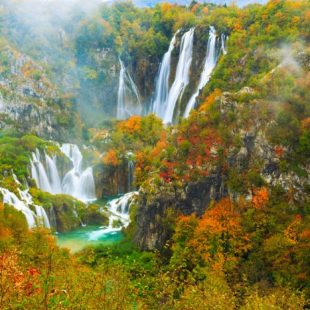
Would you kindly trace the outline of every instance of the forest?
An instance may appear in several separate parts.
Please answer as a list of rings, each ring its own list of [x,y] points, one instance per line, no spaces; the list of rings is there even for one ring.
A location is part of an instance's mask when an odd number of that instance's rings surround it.
[[[0,0],[0,309],[253,309],[308,309],[310,304],[310,4],[308,0],[270,0],[263,4],[250,2],[244,5],[192,1],[187,4],[159,3],[145,7],[130,1],[115,1],[111,3],[26,0]]]

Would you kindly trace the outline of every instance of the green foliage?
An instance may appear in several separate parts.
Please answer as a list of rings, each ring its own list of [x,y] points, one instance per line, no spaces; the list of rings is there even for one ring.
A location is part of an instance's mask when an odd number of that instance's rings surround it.
[[[42,150],[46,146],[50,144],[41,139],[33,135],[29,135],[21,136],[15,133],[8,133],[2,132],[2,136],[0,136],[0,173],[2,174],[6,171],[10,173],[12,169],[18,177],[22,179],[28,176],[28,170],[29,160],[32,152],[37,148]]]

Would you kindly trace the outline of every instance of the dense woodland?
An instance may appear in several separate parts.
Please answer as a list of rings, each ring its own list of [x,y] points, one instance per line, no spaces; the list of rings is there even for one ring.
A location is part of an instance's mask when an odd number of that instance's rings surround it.
[[[12,171],[24,185],[27,181],[36,203],[48,208],[65,204],[70,208],[76,207],[84,220],[98,215],[100,208],[97,202],[89,206],[63,195],[51,195],[38,189],[29,173],[30,154],[36,149],[57,155],[58,149],[49,140],[64,142],[69,139],[92,147],[86,156],[98,171],[105,169],[111,174],[122,170],[129,158],[135,162],[134,185],[140,194],[130,210],[131,224],[123,231],[124,239],[115,245],[90,247],[74,254],[57,246],[53,232],[44,228],[29,229],[23,215],[8,204],[0,203],[0,309],[307,309],[310,304],[310,187],[309,183],[310,163],[310,6],[307,0],[271,0],[266,5],[253,4],[240,8],[234,5],[222,6],[193,2],[188,7],[163,3],[151,8],[137,8],[130,2],[119,2],[85,10],[75,10],[66,16],[43,14],[44,28],[20,16],[30,13],[20,2],[2,0],[0,6],[0,186],[18,194],[18,186],[12,176]],[[124,60],[141,90],[142,96],[148,106],[158,67],[173,35],[178,30],[196,26],[196,42],[207,39],[210,24],[227,36],[227,55],[221,56],[209,82],[200,93],[198,105],[186,119],[179,117],[173,125],[166,126],[154,113],[144,116],[135,115],[123,121],[115,120],[115,102],[105,94],[117,91],[118,56]],[[33,106],[44,114],[38,125],[29,118],[23,122],[2,114],[2,101]],[[215,184],[199,208],[190,193],[205,182]],[[25,84],[36,96],[25,94]],[[69,228],[72,218],[62,220]],[[41,124],[48,117],[48,130]],[[102,215],[101,222],[108,220]]]

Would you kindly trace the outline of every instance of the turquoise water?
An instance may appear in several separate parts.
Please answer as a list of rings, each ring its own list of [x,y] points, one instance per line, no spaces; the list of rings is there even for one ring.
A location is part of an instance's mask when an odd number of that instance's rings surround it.
[[[67,248],[71,250],[72,253],[77,252],[88,246],[105,245],[110,245],[121,240],[123,237],[122,231],[105,232],[98,226],[88,226],[86,227],[81,227],[81,228],[64,233],[59,233],[56,235],[57,243],[60,247]]]

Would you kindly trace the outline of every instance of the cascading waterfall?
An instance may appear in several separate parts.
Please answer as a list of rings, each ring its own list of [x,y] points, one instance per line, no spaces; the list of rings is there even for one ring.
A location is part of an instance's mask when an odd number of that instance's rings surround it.
[[[36,152],[32,153],[31,168],[31,170],[32,178],[36,180],[38,187],[44,191],[48,192],[53,193],[49,179],[44,166],[41,161],[41,156],[39,150],[36,150]]]
[[[210,26],[208,43],[207,46],[207,54],[205,60],[204,66],[199,82],[196,92],[193,94],[189,101],[187,105],[184,113],[184,117],[188,117],[190,113],[190,111],[194,108],[196,101],[197,98],[201,89],[209,82],[211,75],[216,65],[218,57],[216,50],[216,44],[217,38],[215,28],[212,26]]]
[[[108,209],[110,213],[109,219],[109,223],[108,227],[105,227],[97,231],[92,231],[94,232],[89,233],[89,240],[92,241],[98,240],[102,236],[106,234],[115,232],[120,231],[124,228],[128,227],[130,220],[129,212],[131,204],[134,200],[134,197],[138,195],[138,192],[129,192],[122,196],[111,201],[107,205]],[[114,226],[116,222],[118,225]]]
[[[168,51],[165,54],[161,63],[157,79],[155,91],[155,98],[153,104],[152,110],[158,117],[163,118],[165,112],[166,102],[168,98],[169,90],[169,82],[171,62],[171,56],[175,46],[176,40],[176,35],[178,34],[179,30],[178,30],[173,37],[170,43]]]
[[[119,59],[120,65],[121,67],[119,79],[118,97],[117,106],[117,119],[123,120],[133,115],[137,115],[141,114],[142,108],[139,92],[137,87],[130,75],[121,59]]]
[[[60,178],[57,167],[57,164],[56,160],[57,160],[56,156],[51,157],[45,153],[45,154],[47,169],[49,172],[49,177],[51,181],[50,184],[52,190],[54,194],[59,194],[62,192]]]
[[[70,195],[84,202],[92,201],[96,199],[95,190],[95,185],[92,167],[89,167],[83,170],[83,157],[77,145],[70,144],[63,144],[60,149],[72,163],[72,169],[66,173],[62,181],[59,174],[57,166],[56,157],[51,158],[45,152],[42,157],[38,150],[32,154],[31,167],[31,173],[32,177],[36,182],[38,187],[43,190],[55,194],[59,194],[61,193]]]
[[[43,207],[34,204],[31,196],[28,191],[30,189],[23,190],[19,190],[20,199],[16,194],[12,192],[7,189],[0,187],[0,192],[3,197],[3,203],[13,206],[16,210],[21,211],[25,217],[29,228],[32,228],[38,226],[42,226],[50,228],[50,223],[47,215]],[[31,210],[30,206],[34,206],[35,212]]]
[[[194,32],[195,28],[191,28],[189,31],[184,34],[181,41],[180,54],[178,63],[174,82],[170,89],[169,94],[167,99],[166,108],[163,119],[164,123],[168,124],[172,122],[175,108],[177,102],[179,98],[181,98],[184,91],[186,87],[189,83],[189,75],[192,59],[193,46]]]
[[[72,161],[73,167],[64,177],[62,184],[63,192],[85,202],[91,201],[96,199],[95,192],[95,186],[92,167],[89,167],[83,171],[83,164],[82,166],[83,157],[79,149],[76,145],[70,144],[65,144],[59,149]]]

